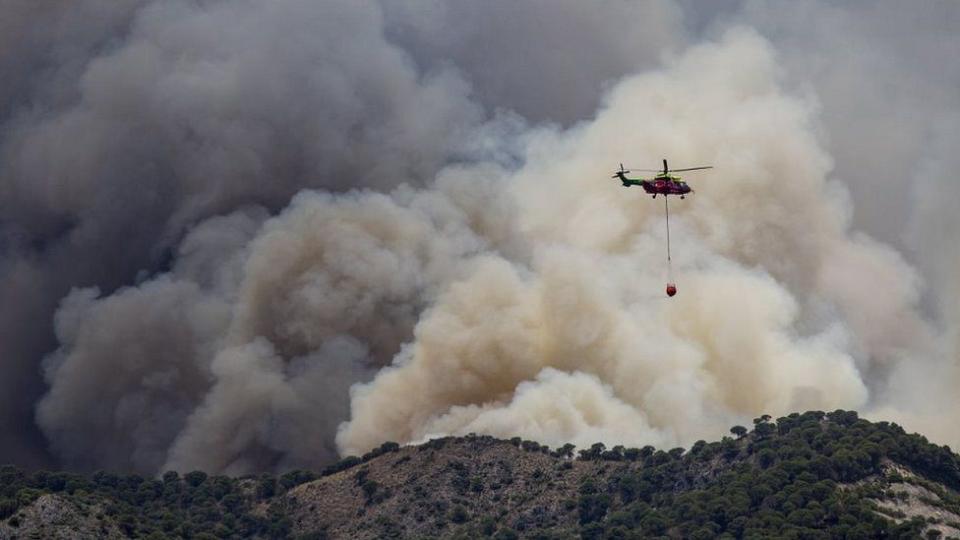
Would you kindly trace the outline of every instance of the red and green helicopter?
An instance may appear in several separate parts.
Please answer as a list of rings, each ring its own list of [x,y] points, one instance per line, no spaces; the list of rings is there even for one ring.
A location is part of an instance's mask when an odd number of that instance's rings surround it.
[[[611,177],[620,179],[624,187],[628,187],[636,185],[640,186],[655,199],[657,195],[664,195],[666,224],[667,256],[667,263],[668,281],[666,287],[666,294],[672,298],[677,292],[677,288],[673,280],[670,244],[669,213],[668,195],[679,195],[682,200],[685,195],[694,191],[679,176],[673,175],[669,169],[667,160],[663,158],[663,170],[633,169],[637,171],[658,173],[654,178],[648,179],[639,178],[635,179],[627,178],[626,174],[632,171],[625,169],[621,162],[620,169]],[[680,172],[709,169],[713,166],[701,166],[691,168],[677,169],[672,172]]]
[[[622,162],[619,169],[611,178],[619,178],[625,188],[636,185],[641,187],[655,198],[658,194],[666,196],[673,195],[679,195],[682,200],[685,195],[694,191],[680,177],[670,173],[709,169],[713,166],[706,166],[669,170],[667,160],[663,158],[663,170],[639,169],[632,170],[642,172],[657,172],[656,176],[651,179],[640,178],[636,179],[627,178],[626,174],[632,171],[624,168]]]

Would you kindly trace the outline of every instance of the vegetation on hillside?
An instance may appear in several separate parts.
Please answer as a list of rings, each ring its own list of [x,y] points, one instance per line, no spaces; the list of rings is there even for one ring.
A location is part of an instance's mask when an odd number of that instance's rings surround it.
[[[10,465],[0,467],[0,518],[13,528],[19,527],[18,510],[32,503],[45,493],[68,495],[73,500],[102,508],[101,520],[117,523],[124,534],[132,538],[191,538],[208,540],[215,538],[288,538],[291,533],[291,524],[277,504],[278,497],[293,487],[365,462],[400,448],[397,443],[387,443],[362,457],[350,457],[326,468],[318,474],[308,471],[295,470],[279,476],[267,475],[232,478],[224,476],[210,476],[200,470],[181,475],[171,470],[155,480],[137,475],[123,475],[102,471],[86,476],[73,473],[40,471],[28,474]]]
[[[556,449],[516,438],[508,442],[478,436],[438,439],[411,450],[390,442],[362,457],[349,457],[318,473],[296,470],[283,475],[230,478],[196,471],[181,475],[171,471],[155,479],[101,472],[89,476],[43,471],[28,474],[9,466],[0,468],[0,524],[17,529],[25,508],[43,494],[54,493],[98,508],[98,519],[118,525],[123,534],[138,538],[273,538],[338,536],[331,524],[315,528],[290,520],[298,497],[288,496],[297,485],[340,480],[357,492],[357,521],[370,516],[370,523],[358,521],[350,535],[407,537],[416,526],[419,535],[458,538],[583,538],[587,539],[676,538],[939,538],[936,519],[908,518],[876,503],[904,496],[890,487],[912,481],[934,496],[928,502],[951,516],[960,515],[960,456],[890,422],[869,422],[848,411],[812,412],[771,419],[768,415],[755,419],[752,428],[733,426],[731,436],[717,442],[698,441],[690,449],[608,448],[599,443],[578,451],[570,444]],[[407,467],[417,454],[446,452],[451,440],[470,445],[497,444],[512,451],[503,459],[523,460],[525,454],[536,454],[556,465],[553,473],[538,467],[525,478],[509,478],[533,497],[562,499],[550,516],[545,502],[531,517],[506,521],[513,498],[491,495],[508,483],[476,474],[477,467],[458,459],[443,465],[452,487],[451,501],[436,499],[441,487],[420,484],[389,488],[364,465],[388,458],[392,469]],[[916,474],[906,478],[890,470],[895,463]],[[546,477],[566,475],[569,483],[554,483]],[[431,478],[422,471],[413,471],[409,478]],[[950,521],[942,526],[960,530],[960,524]],[[384,504],[389,499],[404,499],[395,506]]]
[[[960,459],[947,447],[935,446],[919,435],[908,435],[897,425],[884,422],[872,423],[858,418],[855,412],[838,411],[827,414],[816,412],[794,414],[771,422],[768,416],[755,419],[752,434],[739,425],[730,430],[739,440],[729,438],[713,443],[698,442],[686,453],[677,449],[666,452],[647,447],[638,451],[621,449],[605,450],[601,444],[580,453],[581,459],[642,462],[639,468],[624,467],[602,486],[589,480],[581,486],[578,505],[580,533],[583,538],[638,538],[668,534],[685,538],[918,538],[928,523],[920,520],[905,520],[897,526],[877,513],[871,498],[883,498],[882,484],[856,485],[859,480],[883,476],[882,464],[885,459],[905,465],[926,477],[952,489],[960,488]]]

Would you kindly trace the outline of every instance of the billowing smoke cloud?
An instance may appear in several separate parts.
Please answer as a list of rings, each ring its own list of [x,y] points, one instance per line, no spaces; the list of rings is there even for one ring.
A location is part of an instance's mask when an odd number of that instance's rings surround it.
[[[825,146],[836,161],[835,175],[849,187],[852,201],[852,225],[901,250],[908,261],[919,271],[924,287],[919,290],[922,310],[934,323],[924,332],[909,324],[900,328],[901,337],[913,336],[913,346],[901,352],[905,358],[886,379],[885,387],[873,393],[878,416],[893,419],[954,445],[960,442],[954,415],[943,412],[958,409],[955,387],[960,378],[960,341],[956,340],[960,322],[960,259],[954,237],[960,229],[960,219],[949,207],[960,198],[958,145],[960,141],[956,111],[960,108],[960,96],[953,89],[960,85],[960,64],[954,58],[960,39],[954,30],[960,22],[960,11],[952,2],[931,2],[920,8],[886,0],[867,6],[807,1],[772,8],[760,2],[747,2],[742,16],[774,42],[793,82],[815,95],[822,108],[817,117],[825,134]],[[877,305],[861,317],[866,326],[889,305]],[[888,299],[886,294],[873,301]]]
[[[96,284],[108,291],[131,281],[137,272],[165,265],[168,250],[187,227],[202,218],[255,202],[276,209],[304,186],[340,189],[356,186],[391,185],[429,175],[453,153],[460,152],[461,131],[480,120],[481,110],[467,98],[468,88],[457,75],[442,71],[417,73],[405,53],[384,40],[382,17],[376,4],[299,2],[73,2],[57,5],[24,1],[4,5],[1,19],[13,28],[3,36],[16,45],[2,50],[0,64],[13,75],[5,81],[0,153],[0,262],[0,299],[6,307],[0,323],[4,422],[12,432],[22,432],[39,389],[38,358],[52,347],[49,315],[70,286]]]
[[[915,291],[888,287],[888,281],[911,281],[910,269],[887,248],[849,234],[842,200],[822,193],[841,190],[826,181],[827,160],[809,130],[810,107],[783,92],[770,48],[752,32],[735,31],[718,43],[693,49],[665,71],[623,81],[594,123],[576,130],[538,138],[523,169],[503,180],[518,201],[519,230],[532,246],[531,265],[518,267],[500,259],[480,266],[469,278],[456,282],[418,324],[412,346],[370,384],[355,388],[351,421],[339,432],[338,441],[346,453],[366,450],[384,437],[412,441],[437,433],[465,433],[496,420],[505,430],[558,442],[581,435],[556,426],[574,423],[567,400],[540,407],[532,394],[579,396],[550,370],[587,372],[613,389],[579,401],[578,412],[594,419],[580,422],[618,442],[686,444],[761,410],[778,414],[802,408],[861,407],[868,401],[866,374],[870,362],[893,361],[903,324],[923,325],[914,312]],[[675,206],[678,272],[685,292],[668,304],[653,298],[663,270],[661,207],[598,181],[597,161],[611,162],[631,148],[649,149],[650,155],[689,155],[719,165],[692,201]],[[606,416],[625,402],[653,429],[629,431],[609,425]],[[860,329],[859,320],[882,293],[882,313]],[[876,279],[857,282],[853,276],[879,272]],[[644,118],[647,130],[630,129],[636,118]]]
[[[33,406],[44,389],[39,366],[41,357],[56,347],[51,315],[72,286],[98,286],[104,294],[169,267],[171,255],[182,236],[200,220],[253,204],[275,212],[306,187],[338,191],[361,187],[384,190],[405,182],[419,185],[452,159],[469,159],[503,146],[493,143],[514,132],[523,120],[516,116],[486,126],[489,115],[475,98],[469,81],[482,78],[466,72],[431,49],[446,42],[430,42],[416,49],[423,59],[416,59],[387,36],[432,6],[410,4],[390,22],[376,2],[316,2],[292,0],[277,2],[109,1],[43,2],[13,0],[0,7],[0,222],[0,356],[0,431],[7,442],[0,451],[0,461],[33,462],[44,446],[33,426]],[[599,79],[577,100],[580,104],[595,102],[601,91]],[[523,88],[534,95],[548,83],[529,78]],[[615,36],[602,35],[594,41],[598,50],[608,50]],[[611,62],[600,75],[609,78],[622,72]],[[577,17],[595,16],[582,10],[567,20],[575,28]],[[536,43],[536,35],[525,31],[525,38]],[[514,107],[509,102],[489,107]]]
[[[853,137],[823,118],[841,91],[796,89],[806,58],[762,7],[750,6],[739,16],[759,27],[718,32],[715,40],[688,48],[678,9],[666,2],[608,6],[618,17],[643,19],[628,32],[593,33],[604,22],[599,9],[534,9],[510,5],[285,2],[81,3],[59,8],[10,7],[21,20],[57,20],[71,27],[90,9],[106,16],[73,35],[33,30],[29,40],[48,44],[19,59],[0,55],[0,65],[19,74],[4,97],[0,150],[0,296],[7,306],[0,329],[18,338],[1,342],[8,429],[29,445],[32,414],[59,463],[76,469],[117,468],[153,473],[167,468],[235,473],[321,466],[339,454],[361,452],[388,439],[407,443],[438,435],[480,432],[550,442],[687,445],[759,414],[848,407],[899,420],[944,442],[960,443],[960,433],[942,411],[957,404],[950,385],[960,381],[955,286],[931,298],[925,285],[958,283],[958,252],[944,248],[960,225],[935,185],[951,167],[952,123],[944,120],[918,185],[927,185],[904,215],[914,252],[857,213],[863,192],[842,182],[848,155],[830,136]],[[695,179],[697,194],[670,207],[678,297],[664,300],[664,235],[661,203],[603,178],[625,156],[641,167],[671,156],[674,166],[712,163],[718,168]],[[810,17],[834,17],[835,10],[809,4]],[[856,43],[874,39],[867,24]]]

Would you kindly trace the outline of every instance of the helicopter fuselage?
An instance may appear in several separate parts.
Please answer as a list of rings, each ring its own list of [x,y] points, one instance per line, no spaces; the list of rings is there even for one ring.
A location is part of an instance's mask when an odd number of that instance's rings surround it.
[[[676,195],[683,196],[693,191],[690,187],[678,177],[674,176],[658,176],[652,179],[632,179],[628,178],[622,173],[616,174],[620,179],[624,187],[636,186],[640,186],[648,193],[654,195],[665,195],[663,196]]]

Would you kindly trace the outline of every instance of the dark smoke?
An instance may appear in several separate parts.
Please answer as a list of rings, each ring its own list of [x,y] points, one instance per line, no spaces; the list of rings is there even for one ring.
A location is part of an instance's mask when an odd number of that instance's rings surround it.
[[[42,390],[38,360],[53,347],[50,318],[56,304],[72,286],[98,285],[106,294],[144,270],[149,274],[164,264],[169,250],[192,222],[254,202],[276,210],[304,186],[340,190],[359,186],[382,187],[429,177],[448,157],[459,151],[464,131],[479,122],[482,111],[467,98],[468,86],[452,71],[418,72],[404,52],[384,41],[382,13],[374,3],[163,2],[143,3],[86,1],[54,5],[32,2],[5,3],[0,19],[17,31],[2,34],[15,45],[3,48],[4,92],[0,155],[0,215],[2,219],[0,278],[2,383],[5,439],[20,442],[31,430],[32,405]],[[0,460],[24,458],[16,442],[5,446]],[[37,452],[37,437],[30,436],[30,453]]]
[[[440,28],[421,29],[424,42],[398,44],[401,35],[439,7],[429,2],[390,6],[397,20],[390,22],[377,2],[133,1],[88,0],[48,2],[13,0],[0,6],[0,249],[0,432],[6,442],[0,449],[0,460],[34,464],[46,446],[33,424],[33,407],[44,390],[39,359],[57,346],[51,319],[56,306],[72,287],[97,286],[102,294],[168,267],[172,250],[186,230],[202,219],[254,203],[276,212],[300,189],[386,189],[405,182],[420,185],[451,159],[466,159],[487,146],[499,129],[475,131],[494,108],[524,108],[548,93],[576,104],[578,114],[587,114],[600,95],[602,82],[641,64],[625,52],[606,60],[621,40],[601,33],[592,38],[603,67],[582,80],[577,95],[519,64],[511,73],[485,73],[484,53],[464,60],[473,46],[457,41],[460,51],[449,50],[457,29],[471,24],[457,15],[445,20]],[[563,33],[531,31],[549,26],[529,8],[523,20],[499,18],[502,7],[482,8],[450,3],[449,16],[466,10],[483,19],[490,35],[514,35],[516,46],[540,52],[546,39],[561,44]],[[558,6],[556,20],[587,35],[600,24],[597,13],[570,5]],[[477,102],[473,81],[483,93],[495,78],[523,73],[516,98],[510,88]],[[657,27],[669,24],[670,6],[651,5]],[[644,58],[653,58],[657,45],[635,39],[632,44],[644,44]],[[643,5],[616,10],[642,11]],[[590,54],[578,46],[581,61]]]

